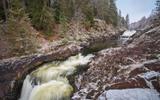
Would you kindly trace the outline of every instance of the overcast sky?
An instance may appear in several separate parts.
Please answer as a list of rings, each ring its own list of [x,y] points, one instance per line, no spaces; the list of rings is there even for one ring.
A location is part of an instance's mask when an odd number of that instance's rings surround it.
[[[117,5],[118,9],[120,9],[122,13],[123,16],[126,16],[127,12],[130,16],[130,21],[131,23],[139,20],[144,16],[148,17],[151,13],[153,11],[151,10],[155,8],[155,1],[157,0],[117,0]]]

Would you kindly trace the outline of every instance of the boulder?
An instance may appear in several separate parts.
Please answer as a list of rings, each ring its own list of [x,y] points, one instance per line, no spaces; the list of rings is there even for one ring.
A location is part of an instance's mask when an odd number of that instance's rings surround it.
[[[150,89],[145,89],[138,88],[134,89],[128,89],[114,90],[116,89],[106,91],[100,96],[99,96],[98,100],[158,100],[160,99],[159,94],[157,91]]]

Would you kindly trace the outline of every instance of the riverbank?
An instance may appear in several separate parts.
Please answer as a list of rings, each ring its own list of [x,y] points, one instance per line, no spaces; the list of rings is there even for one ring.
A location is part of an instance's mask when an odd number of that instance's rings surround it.
[[[159,32],[160,34],[159,26],[158,26],[154,28],[146,29],[143,34],[142,32],[141,34],[137,33],[134,37],[131,43],[125,46],[120,47],[116,48],[111,48],[98,52],[91,62],[88,66],[89,69],[81,75],[77,75],[76,79],[75,84],[77,84],[77,92],[73,95],[73,100],[90,99],[94,99],[105,100],[109,98],[115,98],[113,97],[108,97],[111,95],[107,95],[107,94],[109,90],[111,91],[116,89],[120,92],[124,89],[133,89],[138,88],[142,89],[146,88],[160,92],[160,84],[159,80],[160,76],[160,56],[159,58],[160,50],[160,42],[159,40],[160,36]],[[126,99],[122,97],[121,99]],[[107,91],[104,93],[102,92]],[[130,98],[132,98],[131,95]]]
[[[0,26],[0,36],[1,34],[0,41],[0,59],[5,59],[18,56],[18,57],[22,56],[29,55],[37,53],[48,53],[53,51],[57,48],[61,46],[73,43],[77,43],[81,44],[82,43],[86,45],[89,45],[90,42],[95,43],[99,41],[108,40],[112,35],[116,35],[116,36],[126,30],[124,27],[122,28],[115,27],[112,25],[107,24],[105,21],[98,19],[94,19],[94,23],[93,26],[87,29],[85,27],[81,22],[71,22],[67,24],[68,29],[63,32],[60,32],[64,30],[65,29],[61,26],[63,25],[57,25],[57,30],[59,31],[55,34],[49,35],[48,36],[43,33],[44,32],[38,31],[31,26],[31,24],[27,23],[28,24],[25,23],[22,25],[25,30],[23,33],[23,31],[19,33],[18,34],[19,31],[17,28],[17,33],[13,31],[13,33],[12,34],[8,32],[9,33],[4,33],[3,30],[8,26],[4,26],[7,24],[1,25]],[[28,31],[27,32],[27,33],[24,32]]]

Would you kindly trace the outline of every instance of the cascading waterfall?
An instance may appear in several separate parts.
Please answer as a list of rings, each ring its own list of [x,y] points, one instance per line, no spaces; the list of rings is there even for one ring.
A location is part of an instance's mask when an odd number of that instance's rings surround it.
[[[136,31],[134,30],[128,30],[124,32],[120,37],[120,42],[119,40],[120,44],[125,44],[130,38],[131,40],[131,38],[135,33],[136,35]]]
[[[89,62],[91,57],[92,59],[93,55],[82,56],[81,54],[78,55],[74,56],[63,62],[57,61],[52,62],[44,65],[35,71],[34,70],[31,74],[27,75],[26,79],[24,81],[21,93],[21,96],[19,100],[70,100],[70,97],[73,91],[73,89],[69,82],[67,78],[67,76],[74,74],[77,70],[79,65],[85,65]]]

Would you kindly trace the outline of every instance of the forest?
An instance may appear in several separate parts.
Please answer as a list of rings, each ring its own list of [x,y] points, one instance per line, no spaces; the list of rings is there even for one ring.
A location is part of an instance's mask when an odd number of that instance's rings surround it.
[[[112,24],[115,26],[122,24],[126,24],[129,22],[125,22],[129,19],[122,18],[120,14],[119,12],[118,14],[117,8],[115,4],[115,0],[84,0],[83,2],[80,0],[33,0],[35,1],[29,0],[2,0],[0,3],[1,6],[0,11],[1,15],[0,17],[3,23],[4,22],[8,22],[8,23],[13,20],[18,23],[21,20],[28,22],[31,22],[32,26],[38,30],[42,30],[46,32],[50,32],[53,33],[52,29],[54,28],[54,25],[59,24],[63,24],[68,23],[72,21],[80,21],[86,25],[91,26],[92,26],[94,17],[95,18],[105,20],[108,24]]]

